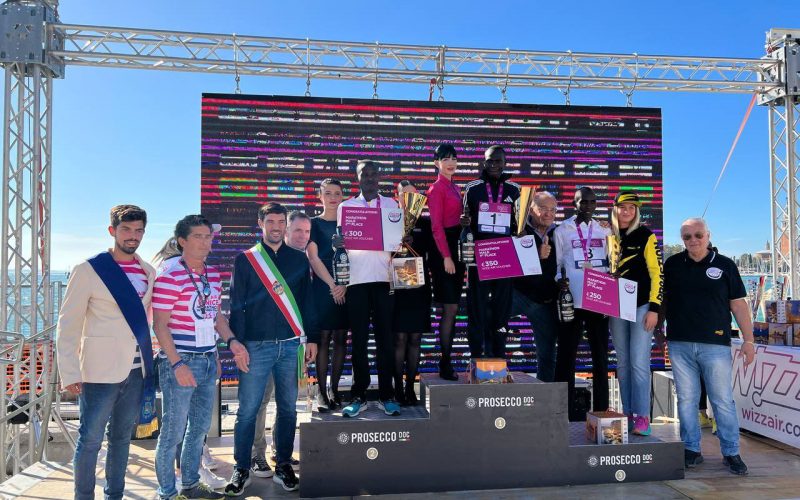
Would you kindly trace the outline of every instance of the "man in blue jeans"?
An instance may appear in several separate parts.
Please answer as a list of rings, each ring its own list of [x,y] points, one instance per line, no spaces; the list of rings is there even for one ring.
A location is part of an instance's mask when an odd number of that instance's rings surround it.
[[[724,465],[734,474],[747,475],[747,468],[739,454],[739,429],[735,403],[733,399],[731,375],[732,365],[730,341],[731,337],[731,312],[736,319],[744,341],[741,351],[746,367],[754,360],[755,353],[751,313],[745,299],[747,294],[735,263],[709,247],[710,233],[704,219],[692,218],[683,222],[680,231],[686,250],[667,259],[664,266],[664,294],[669,352],[676,386],[681,437],[685,445],[685,467],[691,468],[704,461],[700,448],[701,434],[698,412],[700,395],[700,379],[704,379],[714,414]]]
[[[246,369],[247,352],[243,345],[236,343],[230,344],[233,335],[224,316],[220,314],[221,280],[219,271],[205,263],[213,241],[212,225],[203,215],[188,215],[177,223],[174,235],[181,255],[179,262],[163,271],[156,279],[153,295],[154,329],[161,347],[159,358],[159,380],[163,398],[163,422],[156,449],[156,472],[159,484],[158,495],[162,500],[170,500],[178,496],[174,467],[176,448],[179,442],[183,442],[180,459],[181,471],[181,496],[188,498],[219,499],[224,497],[200,481],[199,471],[204,440],[210,426],[216,383],[220,370],[217,348],[218,336],[227,340],[240,368]]]
[[[133,205],[121,205],[111,208],[109,232],[114,240],[114,248],[76,266],[70,278],[57,324],[56,349],[61,382],[66,391],[79,396],[80,422],[74,460],[74,495],[77,500],[95,499],[97,457],[107,425],[108,445],[105,473],[106,481],[104,492],[106,499],[122,499],[131,435],[140,411],[145,366],[142,355],[152,357],[152,348],[147,318],[155,279],[155,270],[135,253],[144,235],[146,222],[146,211]],[[126,314],[141,319],[142,346],[139,342],[135,325],[126,320]],[[119,303],[110,289],[118,289],[123,295],[128,294],[129,302]],[[94,267],[101,256],[105,257],[106,266]]]
[[[290,464],[296,428],[296,410],[298,374],[304,363],[315,358],[319,333],[313,316],[310,267],[306,254],[284,244],[287,222],[287,209],[280,204],[270,203],[258,209],[258,224],[262,231],[262,238],[254,247],[238,255],[235,260],[230,292],[231,308],[230,326],[239,341],[246,345],[249,356],[248,371],[240,371],[238,393],[239,408],[234,429],[234,452],[235,468],[224,494],[230,496],[240,496],[251,481],[252,450],[256,419],[268,379],[274,379],[277,415],[273,438],[277,459],[273,480],[287,491],[298,490],[299,482]]]
[[[555,197],[546,190],[535,193],[530,210],[530,220],[526,227],[525,234],[534,236],[539,253],[542,274],[516,278],[512,281],[514,286],[512,313],[517,314],[524,314],[531,324],[535,336],[537,365],[537,378],[544,382],[553,382],[555,377],[556,351],[556,341],[558,333],[558,326],[556,314],[556,300],[558,289],[555,277],[557,272],[556,253],[552,247],[553,232],[556,227],[554,222],[557,205]]]

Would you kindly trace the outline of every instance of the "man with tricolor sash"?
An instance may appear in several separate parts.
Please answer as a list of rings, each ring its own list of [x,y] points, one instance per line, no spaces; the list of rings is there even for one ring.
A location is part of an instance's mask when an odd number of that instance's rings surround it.
[[[144,235],[147,220],[145,211],[135,205],[119,205],[111,208],[109,233],[114,239],[114,247],[78,265],[72,272],[59,315],[56,338],[58,367],[63,387],[79,398],[80,422],[73,465],[74,475],[74,499],[95,499],[96,467],[98,454],[105,434],[108,438],[108,450],[106,458],[104,495],[108,499],[122,499],[131,435],[137,420],[149,433],[158,425],[154,410],[153,355],[149,324],[150,308],[156,271],[135,253]]]
[[[272,440],[278,457],[273,480],[289,492],[300,487],[291,465],[291,457],[296,427],[296,402],[298,394],[298,378],[304,370],[305,363],[315,358],[319,333],[313,316],[310,266],[305,254],[284,244],[287,222],[287,209],[278,203],[269,203],[258,210],[258,223],[263,238],[252,248],[238,255],[235,260],[230,292],[231,307],[230,325],[238,341],[244,344],[249,354],[249,364],[247,372],[240,370],[238,394],[239,407],[234,430],[234,472],[225,492],[227,496],[239,496],[250,483],[251,453],[254,438],[256,418],[268,379],[274,379],[277,416]]]

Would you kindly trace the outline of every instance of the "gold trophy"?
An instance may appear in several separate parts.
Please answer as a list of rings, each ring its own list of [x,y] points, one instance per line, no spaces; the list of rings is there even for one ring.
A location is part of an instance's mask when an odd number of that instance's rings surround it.
[[[425,207],[427,202],[427,197],[423,194],[412,192],[402,193],[404,220],[404,225],[403,234],[404,238],[411,235],[417,221]],[[404,243],[397,253],[404,256],[408,254],[408,249]]]
[[[609,273],[614,276],[618,274],[618,269],[621,256],[621,242],[620,238],[614,234],[609,234],[606,239],[609,263]]]
[[[534,192],[534,188],[530,187],[520,187],[520,196],[514,203],[515,208],[516,232],[513,236],[520,237],[524,233],[529,215],[529,211]]]

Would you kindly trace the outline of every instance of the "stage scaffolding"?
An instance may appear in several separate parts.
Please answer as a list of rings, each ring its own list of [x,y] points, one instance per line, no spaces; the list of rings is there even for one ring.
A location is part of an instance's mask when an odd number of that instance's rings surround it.
[[[635,91],[698,92],[758,95],[758,103],[769,107],[772,256],[774,277],[787,275],[791,294],[800,289],[800,225],[798,203],[800,112],[800,30],[773,29],[767,34],[766,55],[761,59],[492,49],[281,38],[80,25],[60,23],[57,0],[8,0],[0,6],[0,62],[5,68],[3,124],[3,173],[2,240],[0,252],[0,330],[25,333],[29,350],[45,336],[52,342],[53,298],[50,282],[50,203],[52,156],[52,80],[64,77],[67,65],[229,74],[236,77],[237,89],[240,75],[305,79],[307,96],[313,79],[371,81],[376,99],[379,82],[390,82],[435,85],[442,100],[445,88],[452,85],[498,87],[505,102],[508,87],[532,87],[558,89],[568,102],[572,89],[618,90],[627,96],[629,106]],[[7,458],[15,471],[27,459],[15,450],[23,433],[0,409],[0,436],[4,439],[2,466]],[[47,425],[34,428],[32,422],[47,421],[50,411],[46,404],[30,405],[27,434],[38,457],[47,438]],[[45,402],[52,385],[40,382],[32,385]],[[19,339],[8,336],[0,353],[13,352]],[[11,386],[22,384],[15,369]],[[0,467],[0,481],[5,477],[6,467]]]

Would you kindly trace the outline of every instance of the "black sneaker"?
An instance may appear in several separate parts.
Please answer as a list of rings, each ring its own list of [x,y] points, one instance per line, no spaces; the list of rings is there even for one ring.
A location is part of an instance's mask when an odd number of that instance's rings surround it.
[[[704,459],[701,453],[692,451],[685,448],[685,468],[692,468],[698,465],[704,461]]]
[[[234,497],[242,495],[245,488],[250,485],[251,481],[250,475],[248,469],[243,469],[235,468],[229,484],[225,487],[224,494],[227,496],[232,496]]]
[[[299,487],[299,482],[291,465],[287,463],[285,464],[277,465],[273,479],[274,482],[281,485],[285,491],[296,491]]]
[[[731,473],[738,475],[748,475],[748,469],[742,460],[739,454],[735,455],[729,456],[723,456],[723,464],[727,466]]]
[[[225,497],[224,495],[213,490],[207,485],[203,483],[199,483],[191,488],[185,488],[180,490],[180,495],[192,499],[221,499]]]
[[[254,456],[251,460],[251,466],[250,471],[257,477],[268,478],[273,476],[273,472],[266,460],[263,456]]]
[[[293,469],[298,470],[300,462],[296,459],[293,457],[291,457],[290,460],[291,465]],[[273,452],[270,457],[270,461],[277,467],[277,455],[273,450]]]

